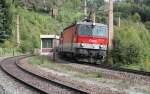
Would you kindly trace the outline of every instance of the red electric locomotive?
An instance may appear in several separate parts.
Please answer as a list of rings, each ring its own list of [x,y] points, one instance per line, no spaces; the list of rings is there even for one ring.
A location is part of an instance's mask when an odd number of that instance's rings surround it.
[[[107,25],[102,24],[98,23],[96,23],[84,21],[85,22],[78,22],[64,29],[64,30],[61,34],[60,39],[60,43],[59,48],[58,50],[60,55],[71,56],[77,59],[78,60],[85,60],[89,62],[89,61],[93,63],[94,62],[104,61],[106,56],[106,54],[108,43],[108,30]]]

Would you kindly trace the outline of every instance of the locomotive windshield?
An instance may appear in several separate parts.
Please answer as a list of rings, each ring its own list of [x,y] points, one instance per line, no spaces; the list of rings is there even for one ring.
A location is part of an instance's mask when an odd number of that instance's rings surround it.
[[[86,36],[94,36],[107,37],[107,28],[104,26],[99,26],[85,25],[79,25],[79,35]]]

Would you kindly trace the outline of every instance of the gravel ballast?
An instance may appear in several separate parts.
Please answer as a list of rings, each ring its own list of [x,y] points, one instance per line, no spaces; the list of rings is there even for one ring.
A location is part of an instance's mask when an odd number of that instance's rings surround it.
[[[62,80],[66,82],[71,83],[75,85],[79,85],[91,91],[90,89],[92,89],[94,92],[98,90],[99,91],[100,91],[98,94],[103,91],[105,91],[101,94],[110,94],[115,91],[118,91],[113,94],[117,94],[119,90],[119,94],[150,94],[150,92],[149,87],[150,89],[149,82],[145,79],[149,79],[149,77],[145,77],[138,75],[125,73],[125,75],[124,77],[124,73],[120,72],[103,69],[85,65],[78,64],[72,63],[59,63],[59,64],[60,66],[55,66],[51,64],[50,65],[46,64],[48,66],[54,66],[47,69],[47,67],[40,67],[45,63],[40,64],[42,65],[33,63],[33,64],[23,62],[19,64],[28,70],[28,69],[35,73],[37,73],[49,78],[51,75],[60,76],[54,79],[61,80]],[[85,78],[73,76],[75,74],[80,72],[97,72],[101,73],[102,77],[90,78],[87,77]],[[68,72],[65,71],[67,70],[63,68],[67,68],[67,69],[69,68]],[[57,65],[58,65],[58,63],[56,64]],[[36,59],[38,59],[37,57]],[[71,71],[70,69],[71,67]],[[92,92],[91,94],[93,94]]]
[[[39,93],[33,89],[29,87],[28,87],[25,85],[19,82],[5,73],[6,72],[2,72],[4,71],[0,68],[0,94],[41,94]],[[0,61],[4,59],[5,58],[0,57]]]
[[[76,88],[80,89],[89,93],[90,94],[125,94],[125,93],[121,91],[117,91],[109,88],[110,87],[103,87],[102,85],[102,87],[95,84],[90,84],[83,81],[77,80],[69,76],[66,76],[60,73],[61,72],[51,71],[49,70],[45,71],[41,68],[37,66],[32,65],[27,63],[27,58],[25,59],[20,60],[17,64],[19,65],[17,66],[19,66],[26,70],[31,72],[32,73],[39,75],[43,77],[57,82],[60,83]]]

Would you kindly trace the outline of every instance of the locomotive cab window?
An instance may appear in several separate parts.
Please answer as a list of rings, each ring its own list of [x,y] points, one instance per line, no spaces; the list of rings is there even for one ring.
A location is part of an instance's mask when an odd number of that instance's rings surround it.
[[[106,27],[102,26],[95,26],[92,31],[93,32],[93,36],[97,36],[106,37],[107,33],[106,32]]]
[[[79,25],[79,35],[91,36],[92,34],[92,27],[91,27],[87,25]]]
[[[94,27],[91,25],[79,25],[79,35],[84,36],[94,36],[103,37],[107,37],[107,28],[104,26],[94,26]]]

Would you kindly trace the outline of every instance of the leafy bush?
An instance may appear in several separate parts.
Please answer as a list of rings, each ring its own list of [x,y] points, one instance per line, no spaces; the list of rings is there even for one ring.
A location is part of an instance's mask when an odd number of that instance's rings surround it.
[[[150,46],[149,41],[150,43],[149,36],[150,35],[149,33],[141,23],[140,24],[127,21],[122,21],[121,23],[122,27],[118,28],[120,27],[115,27],[114,42],[114,48],[112,52],[113,56],[113,60],[115,64],[115,65],[119,65],[119,66],[123,64],[127,64],[140,63],[144,62],[146,59],[150,57]]]
[[[150,21],[146,21],[148,22],[145,22],[145,26],[150,32]]]

